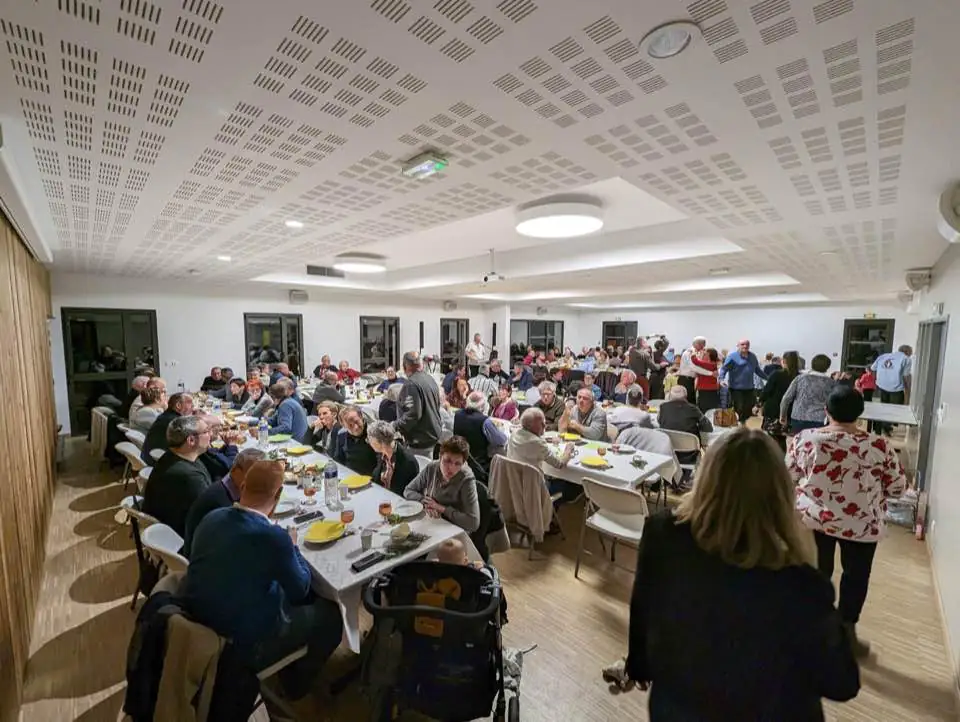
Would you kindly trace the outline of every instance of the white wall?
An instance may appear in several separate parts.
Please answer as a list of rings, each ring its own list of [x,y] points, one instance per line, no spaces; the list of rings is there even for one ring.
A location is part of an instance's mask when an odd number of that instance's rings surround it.
[[[74,274],[53,274],[52,295],[54,320],[51,324],[52,346],[58,420],[68,431],[69,419],[60,311],[62,307],[117,308],[156,310],[161,372],[173,388],[182,380],[188,388],[196,388],[214,365],[229,366],[242,375],[245,371],[243,314],[249,312],[298,313],[303,315],[304,369],[311,370],[325,353],[330,355],[334,363],[347,358],[355,367],[359,362],[360,339],[359,316],[399,316],[402,352],[419,347],[419,322],[424,321],[424,347],[427,353],[439,353],[440,317],[469,318],[471,334],[479,330],[489,342],[491,327],[485,312],[479,305],[468,307],[459,302],[457,311],[444,312],[440,301],[418,305],[406,300],[399,304],[386,300],[376,303],[330,295],[314,290],[310,290],[310,303],[291,306],[284,291],[249,283],[238,290],[205,287],[201,284],[178,284],[140,279],[109,278]]]
[[[842,347],[844,319],[862,319],[865,313],[875,313],[878,319],[891,318],[895,320],[894,347],[901,344],[914,344],[917,333],[917,317],[907,315],[900,306],[809,306],[805,307],[774,307],[756,308],[740,307],[681,310],[630,310],[581,313],[579,324],[579,334],[574,346],[597,345],[600,341],[603,322],[618,319],[638,322],[638,332],[643,335],[664,333],[678,351],[698,335],[707,337],[709,344],[718,350],[734,348],[739,339],[746,337],[751,340],[753,350],[760,356],[768,352],[779,354],[787,350],[797,350],[808,361],[814,354],[823,353],[836,358],[834,364],[839,364]]]
[[[960,376],[953,371],[952,364],[960,354],[960,248],[953,246],[934,269],[934,282],[924,304],[924,317],[932,317],[934,303],[944,303],[943,314],[954,317],[948,321],[946,354],[947,364],[943,371],[940,401],[946,406],[934,439],[934,457],[928,479],[929,498],[927,536],[945,618],[955,674],[960,672],[960,564],[957,560],[957,551],[960,547],[960,488],[956,471],[960,466]]]

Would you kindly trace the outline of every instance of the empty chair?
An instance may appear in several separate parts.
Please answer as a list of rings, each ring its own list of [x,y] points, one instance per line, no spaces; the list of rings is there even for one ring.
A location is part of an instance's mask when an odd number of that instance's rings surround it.
[[[122,455],[126,460],[126,462],[121,480],[124,485],[124,490],[137,473],[146,465],[140,457],[140,449],[134,444],[128,441],[115,444],[116,451]]]
[[[700,436],[685,432],[666,429],[659,429],[670,437],[671,444],[678,459],[682,460],[686,457],[694,457],[695,460],[691,463],[680,463],[681,468],[692,472],[699,461],[702,448]]]
[[[150,451],[149,455],[154,461],[158,461],[167,451],[163,449],[157,448]]]
[[[584,546],[585,533],[588,527],[598,532],[601,537],[606,536],[611,537],[613,541],[611,548],[611,562],[615,562],[616,545],[618,541],[624,541],[634,546],[638,545],[642,536],[643,526],[648,513],[648,507],[644,495],[630,489],[584,478],[582,482],[587,501],[585,508],[575,566],[575,578],[578,577],[582,555],[585,551]]]
[[[560,494],[551,496],[545,484],[543,472],[538,468],[522,462],[510,459],[502,455],[495,455],[491,462],[489,481],[489,493],[499,506],[507,525],[519,531],[522,536],[530,540],[530,559],[533,555],[535,544],[543,541],[554,517],[554,502],[559,500]]]
[[[131,602],[130,608],[134,609],[138,598],[141,592],[147,592],[153,587],[158,575],[157,566],[152,563],[146,554],[142,538],[143,530],[159,522],[154,517],[141,511],[139,506],[143,499],[138,496],[128,496],[121,503],[122,511],[126,512],[127,519],[130,524],[138,561],[138,578]]]
[[[99,406],[92,409],[91,414],[91,452],[100,459],[103,459],[106,451],[108,432],[108,417],[114,414],[113,410],[108,407],[101,407]]]
[[[183,538],[174,530],[166,524],[156,523],[146,528],[141,535],[144,547],[159,558],[169,571],[185,571],[189,563],[187,559],[179,553],[183,545]]]
[[[133,429],[125,431],[126,438],[141,450],[146,439],[145,434],[140,431]]]

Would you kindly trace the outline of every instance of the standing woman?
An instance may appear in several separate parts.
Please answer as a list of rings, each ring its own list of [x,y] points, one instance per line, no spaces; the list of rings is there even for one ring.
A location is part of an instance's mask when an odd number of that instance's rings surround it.
[[[625,675],[643,689],[649,688],[649,719],[653,722],[717,722],[744,721],[811,722],[824,720],[821,698],[845,701],[859,693],[859,670],[833,602],[833,588],[812,565],[816,553],[810,535],[802,528],[795,511],[793,484],[778,447],[762,431],[738,429],[710,445],[698,469],[697,483],[676,509],[650,517],[644,527],[630,609],[629,646]]]
[[[840,547],[842,574],[840,583],[839,612],[859,658],[869,654],[869,645],[857,639],[856,628],[866,597],[876,547],[884,531],[887,500],[901,496],[906,486],[904,470],[895,451],[887,439],[858,429],[857,422],[864,409],[863,397],[851,387],[838,384],[827,400],[827,423],[825,427],[803,431],[795,439],[787,458],[791,476],[796,483],[796,505],[804,525],[813,530],[818,554],[818,567],[827,580],[833,575],[836,546]]]
[[[713,409],[720,408],[720,385],[718,375],[720,360],[716,349],[710,347],[694,354],[691,358],[693,364],[712,373],[712,375],[697,374],[695,378],[696,400],[699,409],[705,413]]]
[[[649,399],[665,399],[664,380],[669,363],[665,358],[664,354],[669,345],[669,341],[666,338],[662,337],[655,342],[652,355],[653,361],[653,366],[650,371],[649,378]]]
[[[758,396],[762,407],[762,429],[772,437],[780,446],[782,450],[786,452],[787,427],[781,423],[781,401],[794,380],[799,374],[799,356],[797,351],[788,351],[783,354],[781,367],[774,370]],[[787,419],[791,410],[787,409]]]

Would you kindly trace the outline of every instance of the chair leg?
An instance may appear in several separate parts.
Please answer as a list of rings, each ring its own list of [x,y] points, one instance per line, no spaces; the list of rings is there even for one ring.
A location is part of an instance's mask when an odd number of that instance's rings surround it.
[[[139,597],[140,589],[139,578],[134,592],[130,607],[131,611],[135,609],[138,598]]]
[[[586,522],[589,512],[589,505],[585,505],[584,508],[583,520],[579,540],[575,564],[575,579],[578,577],[584,545],[586,528],[587,528]]]
[[[559,532],[561,540],[566,540],[565,532],[560,518],[559,514],[555,513],[554,516]]]
[[[607,553],[606,547],[603,538],[603,537],[598,531],[598,539],[600,543],[603,552],[605,556]]]
[[[613,538],[611,544],[611,562],[615,563],[616,559],[616,552],[617,542],[616,538]]]

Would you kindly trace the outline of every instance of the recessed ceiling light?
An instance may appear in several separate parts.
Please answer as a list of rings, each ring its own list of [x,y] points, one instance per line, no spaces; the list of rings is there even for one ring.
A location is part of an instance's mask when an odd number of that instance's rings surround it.
[[[574,202],[546,202],[523,207],[519,210],[517,216],[516,231],[521,235],[537,238],[569,238],[587,235],[599,231],[604,225],[600,204],[593,202],[578,201]]]
[[[285,221],[285,227],[292,229],[301,229],[304,227],[304,223],[300,221],[291,219]]]
[[[820,255],[826,257],[832,257],[837,255],[838,254],[834,251],[822,251],[821,250]]]
[[[720,267],[718,268],[713,268],[708,271],[709,275],[714,276],[726,275],[729,274],[731,269],[728,267]]]
[[[384,256],[376,254],[357,252],[350,252],[337,255],[333,264],[333,268],[348,273],[381,273],[386,271],[385,260]]]
[[[218,255],[217,258],[218,261],[226,262],[230,262],[232,260],[231,256],[227,255]]]
[[[701,33],[699,26],[695,23],[683,20],[670,22],[657,27],[648,32],[640,42],[640,49],[650,57],[657,60],[670,58],[678,55],[689,47],[694,38]]]

